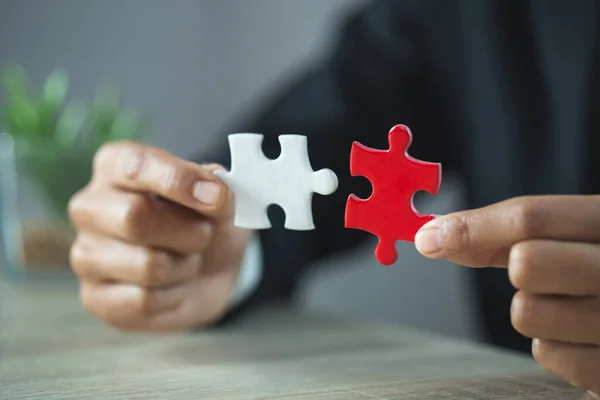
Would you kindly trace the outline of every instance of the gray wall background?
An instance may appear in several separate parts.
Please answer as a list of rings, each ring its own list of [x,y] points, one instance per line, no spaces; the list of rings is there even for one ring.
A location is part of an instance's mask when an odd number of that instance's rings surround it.
[[[325,49],[340,17],[364,0],[36,0],[0,0],[0,67],[14,61],[25,67],[35,84],[39,84],[54,68],[66,68],[71,80],[71,98],[91,101],[94,88],[108,78],[123,89],[127,103],[140,109],[151,118],[154,133],[153,143],[183,157],[210,147],[217,132],[275,85],[318,56]],[[469,286],[463,269],[445,262],[424,260],[410,244],[400,243],[401,261],[392,267],[382,267],[373,261],[374,242],[332,262],[332,268],[321,269],[305,281],[302,303],[305,308],[328,311],[367,321],[400,323],[463,338],[477,338]],[[445,213],[461,207],[461,189],[457,182],[444,178],[442,194],[421,205],[421,212]]]

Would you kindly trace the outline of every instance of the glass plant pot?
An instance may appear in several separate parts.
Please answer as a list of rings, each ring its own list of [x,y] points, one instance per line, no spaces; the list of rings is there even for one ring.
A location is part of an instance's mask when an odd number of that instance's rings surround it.
[[[56,151],[55,146],[20,142],[7,134],[0,134],[0,225],[1,273],[10,278],[20,278],[35,275],[61,275],[70,273],[69,260],[70,248],[75,236],[74,229],[69,222],[67,209],[70,198],[88,182],[91,175],[91,154],[78,154],[74,151]]]

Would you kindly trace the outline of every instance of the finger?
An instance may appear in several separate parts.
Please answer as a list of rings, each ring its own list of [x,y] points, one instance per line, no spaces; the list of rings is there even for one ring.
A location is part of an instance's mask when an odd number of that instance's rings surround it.
[[[149,196],[107,188],[97,192],[93,188],[75,195],[69,205],[69,212],[72,223],[80,230],[92,232],[101,235],[107,235],[135,244],[183,253],[200,252],[207,246],[210,240],[212,229],[210,222],[198,214],[186,209],[173,207],[155,200]]]
[[[184,300],[189,290],[189,283],[165,288],[153,289],[143,288],[137,285],[104,283],[88,281],[82,281],[80,291],[81,301],[85,309],[107,324],[127,330],[141,326],[149,319],[156,315],[177,309]]]
[[[81,297],[84,307],[95,316],[106,323],[119,329],[129,331],[162,332],[173,331],[211,325],[220,319],[226,313],[237,276],[236,269],[225,269],[176,286],[164,289],[145,289],[140,287],[122,284],[101,284],[83,281],[81,288]]]
[[[78,235],[71,249],[71,264],[76,274],[82,279],[100,282],[114,282],[137,285],[147,288],[155,288],[174,285],[188,281],[198,276],[201,263],[199,253],[194,253],[182,256],[160,250],[130,244],[108,237],[104,237],[84,232]]]
[[[533,295],[519,290],[513,298],[511,309],[511,318],[514,328],[523,335],[532,338],[561,341],[572,343],[600,345],[600,299],[595,297],[585,298],[558,296]]]
[[[164,332],[203,327],[212,325],[222,318],[228,309],[228,305],[236,282],[237,274],[236,270],[232,268],[203,274],[201,278],[190,282],[185,300],[176,308],[167,312],[158,313],[146,319],[138,328],[139,330],[157,332]]]
[[[544,369],[550,373],[560,377],[575,387],[587,390],[593,392],[597,399],[600,392],[600,347],[594,346],[574,344],[544,340],[534,339],[532,347],[533,356],[536,360]]]
[[[232,213],[231,194],[227,188],[213,172],[221,166],[214,165],[203,166],[178,158],[165,151],[137,143],[127,142],[108,143],[99,150],[94,160],[94,176],[103,181],[107,181],[112,185],[125,190],[151,193],[200,212],[205,215],[216,218],[230,217]]]
[[[546,240],[532,240],[518,243],[511,249],[508,270],[511,282],[517,289],[521,289],[529,293],[540,294],[560,294],[576,296],[600,295],[600,245],[585,243],[565,242]]]
[[[492,261],[493,257],[497,256],[496,252],[506,253],[506,249],[518,242],[529,239],[553,239],[569,241],[584,241],[595,242],[600,241],[600,213],[596,212],[600,204],[600,196],[533,196],[516,198],[478,209],[459,212],[437,218],[422,227],[415,237],[416,248],[423,254],[432,258],[445,258],[463,265],[482,265]]]

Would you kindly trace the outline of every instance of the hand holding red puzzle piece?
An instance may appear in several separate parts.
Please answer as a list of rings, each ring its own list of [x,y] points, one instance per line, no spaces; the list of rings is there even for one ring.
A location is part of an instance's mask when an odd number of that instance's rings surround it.
[[[350,159],[350,172],[352,176],[363,176],[369,180],[372,186],[372,192],[368,199],[360,199],[352,193],[347,199],[345,213],[345,227],[363,230],[377,236],[379,240],[375,250],[376,259],[383,265],[392,265],[398,258],[395,243],[399,240],[413,242],[417,231],[426,223],[432,220],[434,215],[420,215],[413,205],[413,196],[417,191],[424,190],[434,195],[438,193],[441,182],[441,164],[417,160],[407,153],[412,141],[412,133],[406,125],[395,125],[388,133],[389,149],[373,149],[357,142],[352,143]],[[250,133],[230,134],[229,139],[232,161],[232,170],[215,172],[236,195],[235,225],[247,229],[267,229],[271,227],[267,215],[267,207],[272,204],[279,204],[286,214],[285,228],[295,230],[310,230],[315,228],[310,207],[313,192],[328,196],[337,190],[337,177],[334,172],[328,169],[313,171],[310,165],[306,137],[299,135],[280,135],[279,140],[282,145],[281,155],[275,161],[265,157],[261,151],[262,135]]]

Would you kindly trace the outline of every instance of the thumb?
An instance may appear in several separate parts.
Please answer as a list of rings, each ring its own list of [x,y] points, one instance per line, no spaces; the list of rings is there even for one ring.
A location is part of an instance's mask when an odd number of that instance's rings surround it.
[[[510,247],[524,236],[522,231],[519,227],[518,209],[513,204],[505,203],[500,203],[492,206],[471,210],[463,211],[437,217],[422,227],[415,236],[415,246],[420,253],[429,258],[438,259],[447,259],[457,264],[474,267],[493,266],[507,266]]]
[[[506,266],[510,248],[515,244],[524,240],[539,239],[590,241],[598,240],[600,236],[597,228],[600,224],[597,208],[600,203],[600,196],[577,196],[573,195],[553,196],[526,196],[514,198],[481,208],[454,213],[439,217],[424,225],[415,236],[415,244],[419,252],[430,258],[445,258],[462,265],[475,266]]]

